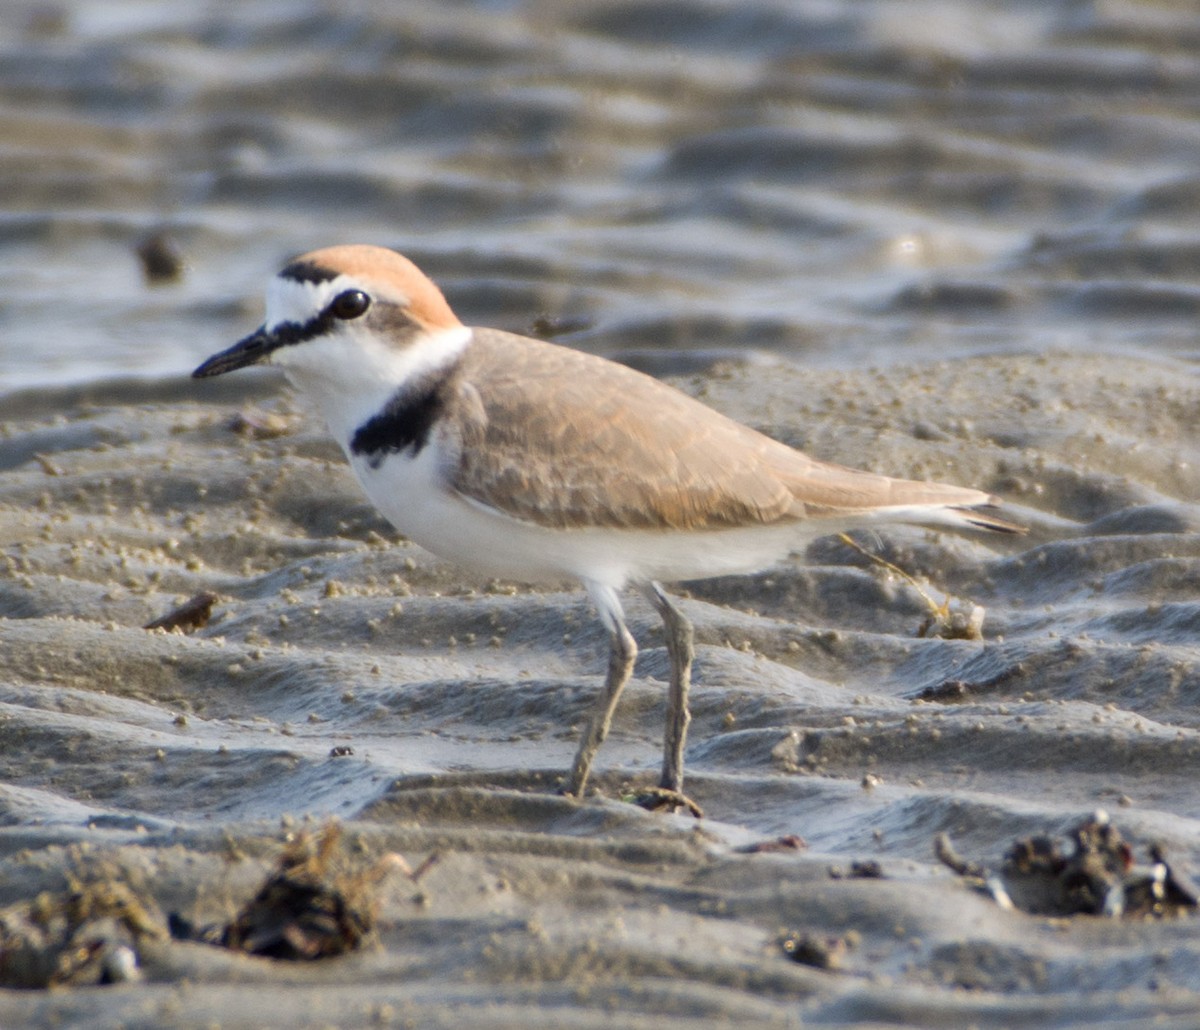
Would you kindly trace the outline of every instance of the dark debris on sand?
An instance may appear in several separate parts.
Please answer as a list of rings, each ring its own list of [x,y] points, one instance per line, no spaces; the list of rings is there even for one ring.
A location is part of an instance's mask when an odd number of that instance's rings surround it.
[[[378,885],[392,871],[399,870],[416,882],[437,859],[431,855],[414,871],[399,854],[388,854],[367,868],[357,867],[345,854],[341,826],[333,822],[315,835],[303,831],[287,844],[276,869],[228,925],[196,931],[179,916],[172,916],[172,935],[195,939],[254,955],[287,960],[314,960],[344,954],[362,947],[373,939],[378,906]]]
[[[176,241],[164,230],[157,230],[146,236],[137,243],[135,252],[140,262],[145,282],[153,286],[177,283],[182,280],[186,267],[186,261]]]
[[[1001,905],[1031,914],[1063,917],[1083,914],[1119,918],[1161,918],[1188,914],[1200,904],[1200,890],[1184,871],[1166,860],[1165,850],[1157,843],[1148,847],[1150,865],[1138,865],[1134,851],[1104,811],[1099,811],[1070,830],[1068,849],[1058,840],[1045,834],[1017,840],[1007,852],[999,874],[959,856],[944,833],[935,840],[935,854],[944,865],[988,892]]]
[[[169,632],[191,633],[206,626],[211,618],[213,606],[217,600],[217,595],[209,591],[201,591],[182,604],[163,616],[144,625],[143,629],[152,630],[160,629]]]
[[[797,931],[792,931],[781,936],[779,944],[785,955],[796,963],[826,970],[835,970],[840,967],[848,951],[858,944],[858,935],[853,932],[840,936],[833,936]]]
[[[330,824],[316,834],[302,832],[287,844],[276,866],[258,891],[227,924],[198,930],[175,912],[165,919],[140,875],[107,858],[74,853],[64,891],[44,891],[32,900],[0,911],[0,988],[37,989],[109,985],[142,979],[143,951],[148,941],[193,940],[253,955],[288,960],[313,960],[339,955],[361,948],[374,938],[380,883],[391,871],[401,871],[416,883],[435,862],[431,855],[414,871],[399,854],[390,853],[367,866],[348,857],[339,824]]]
[[[0,987],[31,989],[107,985],[140,979],[140,948],[145,940],[167,938],[167,923],[145,891],[128,882],[125,873],[100,861],[83,870],[82,854],[72,858],[79,870],[69,874],[65,892],[42,891],[34,900],[0,913]]]

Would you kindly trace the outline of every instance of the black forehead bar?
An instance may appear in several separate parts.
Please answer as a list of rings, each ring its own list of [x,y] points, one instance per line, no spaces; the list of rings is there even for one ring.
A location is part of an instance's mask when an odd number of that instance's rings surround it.
[[[296,260],[281,269],[280,276],[298,282],[324,283],[336,279],[341,273],[309,260]]]
[[[331,310],[331,303],[318,314],[303,323],[292,321],[281,323],[271,331],[273,348],[301,343],[327,333],[336,320]],[[316,284],[332,281],[342,273],[308,260],[297,260],[290,263],[281,270],[280,276],[299,283],[308,282]]]

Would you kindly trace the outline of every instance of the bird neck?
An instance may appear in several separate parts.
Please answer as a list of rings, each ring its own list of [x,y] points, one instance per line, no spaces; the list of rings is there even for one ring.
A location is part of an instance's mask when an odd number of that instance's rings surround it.
[[[430,373],[455,361],[471,341],[470,329],[461,327],[423,332],[406,345],[381,340],[369,332],[347,332],[323,341],[316,347],[296,347],[297,353],[280,362],[290,382],[314,404],[327,423],[332,434],[343,446],[347,446],[357,428],[384,409],[390,400],[408,384],[427,377]]]

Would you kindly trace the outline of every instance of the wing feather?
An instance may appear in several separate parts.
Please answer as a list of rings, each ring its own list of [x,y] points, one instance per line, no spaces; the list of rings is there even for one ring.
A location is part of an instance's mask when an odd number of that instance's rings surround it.
[[[458,385],[464,414],[455,430],[459,438],[456,463],[448,471],[454,489],[472,499],[523,520],[554,528],[596,527],[638,529],[705,530],[772,524],[812,517],[837,517],[886,506],[979,505],[992,501],[984,492],[938,484],[904,481],[819,462],[726,417],[661,382],[629,368],[578,351],[493,330],[478,329],[462,360]]]

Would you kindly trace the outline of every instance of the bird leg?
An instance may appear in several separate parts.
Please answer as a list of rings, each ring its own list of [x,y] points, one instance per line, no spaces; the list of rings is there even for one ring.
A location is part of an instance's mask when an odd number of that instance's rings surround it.
[[[658,584],[650,582],[640,587],[663,619],[671,672],[664,740],[664,755],[660,786],[637,793],[637,802],[647,808],[686,809],[698,818],[704,815],[698,805],[682,793],[685,741],[690,718],[688,699],[691,666],[694,655],[692,624],[670,600]],[[612,588],[588,582],[587,587],[610,634],[611,647],[605,684],[580,743],[565,792],[582,799],[593,760],[609,731],[613,715],[621,694],[632,673],[637,654],[637,647],[625,624],[619,598]]]
[[[600,609],[610,633],[611,648],[605,684],[587,727],[581,738],[566,791],[577,798],[582,798],[593,760],[609,731],[613,714],[622,692],[632,673],[637,653],[637,646],[620,615],[618,602],[617,611]]]
[[[682,796],[685,741],[691,717],[688,705],[691,666],[694,655],[694,635],[693,626],[683,613],[673,604],[657,583],[648,583],[642,590],[658,612],[664,623],[665,640],[670,662],[670,683],[665,724],[663,765],[659,787],[663,790]]]

